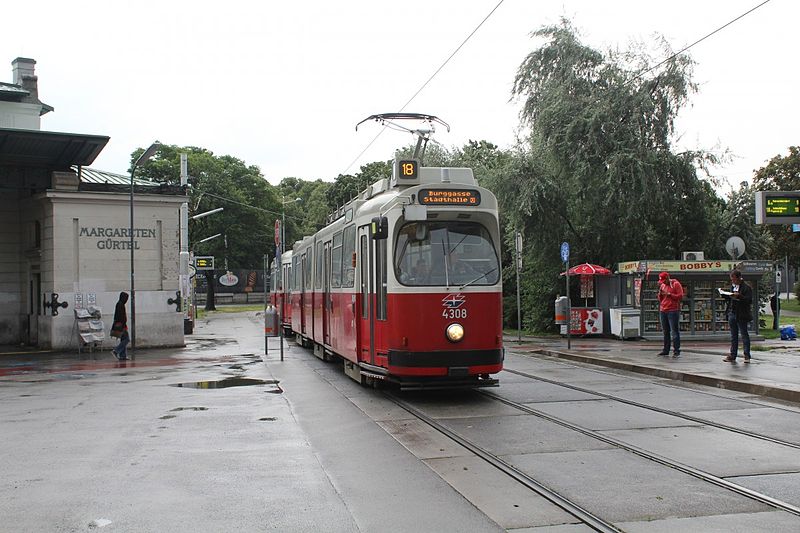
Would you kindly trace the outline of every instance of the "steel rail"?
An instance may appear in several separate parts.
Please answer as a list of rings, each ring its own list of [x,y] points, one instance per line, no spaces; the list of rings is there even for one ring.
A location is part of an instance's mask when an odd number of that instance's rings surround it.
[[[557,424],[590,437],[635,454],[641,457],[726,489],[778,509],[800,516],[800,508],[788,503],[736,484],[701,470],[656,454],[593,430],[587,429],[530,407],[499,396],[495,393],[486,391],[476,391],[479,393],[522,411]]]
[[[498,457],[470,441],[438,422],[407,402],[386,391],[385,396],[396,404],[433,428],[512,478],[578,519],[583,523],[597,531],[605,533],[618,533],[622,530],[559,494]]]
[[[738,428],[687,414],[637,402],[609,394],[596,391],[546,378],[533,375],[526,372],[504,368],[503,370],[513,374],[581,392],[620,402],[629,405],[650,410],[664,414],[729,431],[744,435],[750,437],[793,448],[800,449],[800,444],[783,440],[754,432],[744,429]]]

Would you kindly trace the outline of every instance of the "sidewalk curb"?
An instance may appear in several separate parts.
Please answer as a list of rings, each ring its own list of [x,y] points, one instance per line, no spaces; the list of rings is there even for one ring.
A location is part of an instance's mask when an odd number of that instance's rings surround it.
[[[602,358],[603,357],[548,349],[535,349],[530,352],[568,360],[634,372],[652,376],[698,384],[723,389],[770,397],[800,403],[800,391],[783,389],[767,385],[744,382],[712,376],[684,372],[659,368]]]

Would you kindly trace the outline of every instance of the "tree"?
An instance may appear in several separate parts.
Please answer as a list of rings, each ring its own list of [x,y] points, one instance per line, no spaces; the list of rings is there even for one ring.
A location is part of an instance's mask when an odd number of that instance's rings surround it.
[[[746,182],[741,182],[739,190],[730,192],[720,213],[717,232],[717,246],[710,250],[718,257],[727,257],[728,253],[724,246],[728,238],[735,236],[742,238],[746,246],[742,259],[762,259],[770,256],[770,249],[772,245],[772,239],[765,227],[755,224],[755,189]]]
[[[788,156],[777,155],[770,160],[766,166],[756,171],[754,178],[754,189],[761,191],[769,190],[786,191],[800,191],[800,146],[790,146]],[[768,253],[770,258],[777,259],[788,257],[790,265],[797,265],[800,261],[800,239],[797,233],[793,233],[789,225],[766,225],[767,230],[773,239]]]
[[[363,191],[370,185],[381,179],[390,177],[392,172],[392,161],[381,161],[369,163],[360,167],[360,171],[354,175],[346,174],[341,174],[337,176],[334,182],[327,192],[327,198],[328,204],[331,208],[331,212],[337,208],[344,205]]]
[[[224,260],[227,256],[229,268],[259,268],[263,263],[263,254],[274,251],[272,226],[275,216],[280,214],[280,203],[275,189],[266,181],[258,168],[232,156],[218,156],[203,148],[162,145],[159,149],[157,158],[138,170],[138,176],[155,182],[176,185],[180,184],[180,153],[188,154],[189,190],[189,204],[190,216],[221,207],[225,208],[223,212],[189,222],[189,241],[192,248],[204,255],[213,255]],[[198,241],[218,233],[223,233],[227,240],[220,238],[202,244]],[[132,154],[132,162],[142,153],[140,149]],[[223,266],[218,259],[218,266]]]
[[[547,39],[543,46],[529,54],[518,69],[511,94],[523,101],[521,121],[530,134],[491,182],[513,227],[524,230],[526,241],[531,244],[528,263],[547,270],[536,274],[548,290],[537,289],[537,300],[526,303],[532,312],[527,323],[540,330],[552,325],[552,301],[558,290],[558,268],[558,247],[561,240],[570,242],[573,262],[588,261],[608,266],[633,258],[676,258],[681,250],[694,249],[706,242],[714,193],[696,175],[695,164],[714,157],[700,152],[673,153],[670,147],[674,132],[673,121],[695,86],[691,82],[692,61],[684,55],[673,57],[657,70],[648,71],[653,60],[639,51],[604,54],[582,44],[571,25],[565,20],[559,25],[542,28],[533,35]]]

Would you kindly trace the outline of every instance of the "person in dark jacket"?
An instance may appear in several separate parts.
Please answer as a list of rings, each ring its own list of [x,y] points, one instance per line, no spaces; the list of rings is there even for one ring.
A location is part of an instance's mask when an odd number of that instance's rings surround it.
[[[726,316],[729,321],[731,342],[729,356],[722,360],[726,362],[735,362],[738,354],[738,339],[741,332],[743,348],[744,362],[749,363],[751,359],[750,341],[748,325],[753,319],[752,314],[753,293],[749,285],[743,281],[741,271],[734,270],[730,273],[731,285],[730,295],[722,294],[723,298],[726,299]]]
[[[112,331],[121,331],[119,344],[112,350],[112,354],[119,360],[127,360],[127,346],[129,342],[129,337],[127,325],[127,315],[125,306],[128,300],[129,296],[127,292],[121,292],[117,303],[116,303],[112,327]]]
[[[770,306],[773,318],[773,323],[772,330],[779,330],[778,317],[779,301],[777,292],[770,297]]]

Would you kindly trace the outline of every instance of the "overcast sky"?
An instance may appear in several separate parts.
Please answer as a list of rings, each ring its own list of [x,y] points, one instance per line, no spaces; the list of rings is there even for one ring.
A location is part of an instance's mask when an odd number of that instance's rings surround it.
[[[35,59],[41,100],[56,109],[42,118],[42,130],[107,135],[112,139],[94,163],[95,168],[125,174],[132,151],[158,140],[164,143],[205,147],[218,155],[230,154],[258,167],[273,185],[285,177],[332,180],[341,172],[355,173],[361,164],[391,158],[394,149],[412,142],[411,135],[387,130],[360,158],[356,159],[381,128],[370,122],[355,130],[355,124],[370,114],[398,111],[497,4],[499,0],[375,0],[209,1],[145,0],[127,1],[41,0],[5,3],[2,41],[7,70],[0,81],[11,82],[11,61],[18,56]],[[574,0],[506,0],[405,110],[433,114],[451,124],[451,132],[438,128],[435,138],[446,146],[460,146],[470,139],[486,139],[505,148],[513,144],[518,128],[519,103],[509,101],[515,71],[527,53],[541,45],[529,33],[564,16],[571,19],[587,44],[602,50],[627,47],[632,40],[651,42],[657,32],[677,51],[759,4],[760,0],[674,0],[670,2]],[[677,148],[730,149],[738,158],[716,172],[735,186],[776,155],[788,153],[787,146],[800,143],[796,134],[800,118],[797,102],[800,1],[774,0],[691,49],[699,91],[679,116]]]

